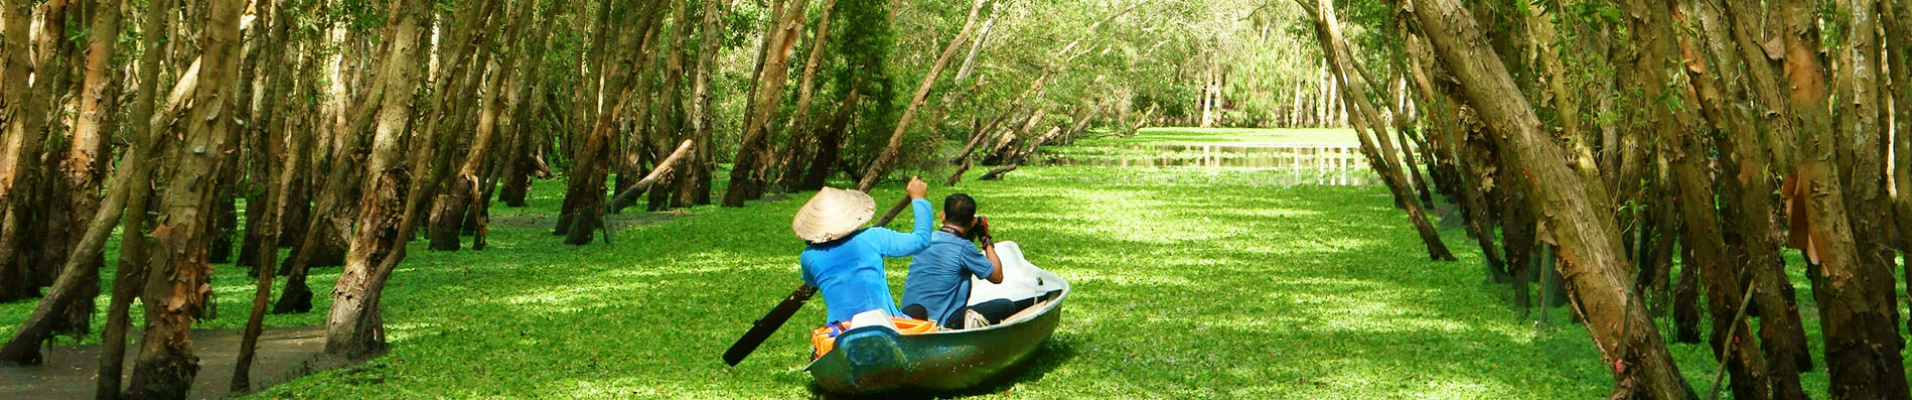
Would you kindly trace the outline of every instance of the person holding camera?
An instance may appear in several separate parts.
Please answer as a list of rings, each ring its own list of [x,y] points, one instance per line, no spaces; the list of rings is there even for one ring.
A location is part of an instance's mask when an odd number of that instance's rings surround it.
[[[930,245],[912,259],[904,287],[902,312],[914,318],[931,321],[949,329],[973,328],[998,322],[1017,311],[1014,303],[1007,299],[996,299],[969,306],[972,277],[980,277],[992,283],[1002,283],[1004,276],[1003,263],[996,253],[993,238],[989,235],[987,219],[976,213],[976,201],[966,194],[958,193],[946,197],[940,215],[943,221],[941,229],[931,235]]]

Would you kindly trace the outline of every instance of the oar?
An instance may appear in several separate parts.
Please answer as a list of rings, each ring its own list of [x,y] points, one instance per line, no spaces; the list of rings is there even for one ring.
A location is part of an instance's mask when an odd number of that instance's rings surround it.
[[[817,292],[817,288],[804,284],[789,295],[767,314],[753,323],[752,327],[724,353],[723,359],[729,366],[735,366],[756,349],[787,321]],[[912,202],[906,195],[874,224],[879,227],[884,226]]]
[[[756,349],[800,309],[803,304],[817,292],[817,288],[804,284],[788,296],[765,316],[756,321],[750,329],[724,353],[723,359],[729,366],[735,366]]]

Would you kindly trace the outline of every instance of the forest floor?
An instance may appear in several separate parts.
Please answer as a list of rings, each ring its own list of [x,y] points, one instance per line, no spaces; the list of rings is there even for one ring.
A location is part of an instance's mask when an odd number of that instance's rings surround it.
[[[1019,241],[1030,261],[1069,280],[1074,287],[1058,329],[1023,373],[970,394],[978,398],[1069,398],[1542,399],[1606,397],[1614,383],[1583,328],[1572,323],[1567,308],[1554,309],[1546,326],[1511,306],[1506,286],[1484,284],[1479,250],[1456,228],[1444,233],[1459,262],[1433,262],[1384,187],[1296,184],[1274,169],[1030,166],[997,181],[966,180],[956,187],[931,187],[932,201],[959,190],[977,198],[998,239]],[[739,367],[725,367],[719,355],[759,317],[799,284],[795,263],[801,244],[788,232],[789,220],[808,193],[737,208],[697,207],[660,218],[636,217],[618,226],[614,244],[564,245],[540,222],[555,214],[563,193],[561,181],[537,181],[527,208],[493,207],[495,225],[486,251],[433,252],[420,240],[392,278],[385,301],[391,353],[357,367],[322,372],[264,390],[261,398],[629,397],[646,398],[810,398],[819,396],[805,371],[808,328],[824,318],[822,303],[810,304]],[[222,265],[215,286],[224,315],[201,326],[226,329],[243,324],[251,283]],[[1674,344],[1683,372],[1696,390],[1706,390],[1717,366],[1703,345]],[[1818,319],[1800,268],[1792,268],[1809,334],[1818,356]],[[0,304],[0,335],[9,334],[32,307],[31,301]],[[329,307],[328,289],[338,269],[315,272],[316,311]],[[317,325],[323,312],[268,318],[268,326]],[[1826,396],[1824,368],[1802,375],[1810,395]],[[882,205],[903,195],[900,183],[891,181],[872,193]],[[889,261],[892,290],[900,291],[908,260]]]
[[[46,363],[33,368],[0,367],[0,398],[19,399],[68,399],[91,398],[95,391],[98,374],[101,346],[95,343],[82,345],[59,345],[45,351]],[[325,341],[323,328],[315,326],[266,329],[261,335],[251,374],[254,388],[265,388],[308,374],[311,369],[306,362],[321,354]],[[232,396],[229,387],[242,337],[243,329],[212,330],[198,329],[192,333],[195,355],[200,358],[200,369],[189,399],[218,399]],[[125,357],[122,384],[128,384],[138,348],[129,346]],[[129,337],[138,337],[139,332],[130,332]]]

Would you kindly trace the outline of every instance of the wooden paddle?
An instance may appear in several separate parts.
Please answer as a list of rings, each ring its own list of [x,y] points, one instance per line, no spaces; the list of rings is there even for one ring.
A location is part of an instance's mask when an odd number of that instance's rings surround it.
[[[756,349],[795,314],[817,292],[817,288],[804,284],[789,295],[767,314],[753,323],[752,327],[724,353],[723,359],[729,366],[735,366]],[[885,213],[874,225],[880,227],[884,226],[911,203],[911,197],[905,196]]]

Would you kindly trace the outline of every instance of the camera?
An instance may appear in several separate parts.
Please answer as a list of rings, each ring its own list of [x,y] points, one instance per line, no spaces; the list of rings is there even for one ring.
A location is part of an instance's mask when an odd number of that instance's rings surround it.
[[[980,215],[975,217],[975,223],[968,231],[969,235],[969,239],[982,241],[986,243],[991,241],[991,236],[988,229],[989,225],[986,218]]]

